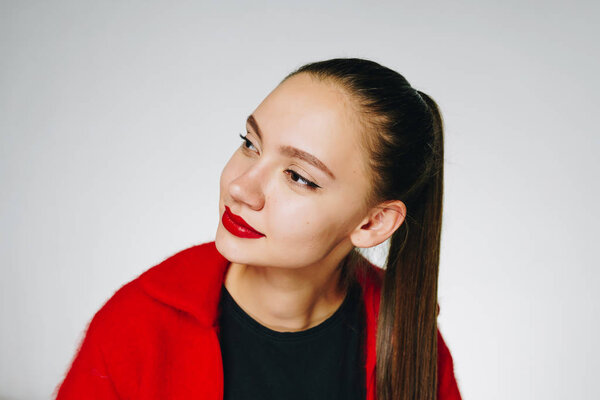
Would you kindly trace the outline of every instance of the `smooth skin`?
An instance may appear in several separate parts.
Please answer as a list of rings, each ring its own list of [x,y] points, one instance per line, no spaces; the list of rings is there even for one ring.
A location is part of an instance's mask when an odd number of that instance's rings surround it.
[[[334,83],[321,81],[303,72],[285,80],[267,96],[252,114],[255,123],[247,123],[247,137],[226,165],[220,178],[219,222],[215,242],[220,253],[231,262],[225,278],[225,286],[240,307],[261,324],[276,331],[287,332],[301,331],[316,326],[333,314],[343,301],[345,294],[338,284],[340,271],[336,268],[353,247],[368,248],[382,243],[401,225],[406,214],[404,202],[393,200],[369,208],[364,202],[371,188],[366,153],[361,144],[362,127],[356,117],[356,109],[347,93]],[[220,221],[226,206],[265,236],[257,239],[239,238],[225,229]],[[285,146],[290,146],[308,153],[320,160],[333,176],[303,159],[296,157]],[[311,189],[309,182],[319,187]]]

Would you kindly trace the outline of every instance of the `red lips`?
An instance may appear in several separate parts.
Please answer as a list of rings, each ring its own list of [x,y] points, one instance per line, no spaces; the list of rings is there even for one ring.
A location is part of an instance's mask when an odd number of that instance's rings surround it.
[[[265,236],[265,235],[257,231],[253,228],[247,223],[239,216],[232,213],[228,206],[225,206],[225,212],[223,213],[222,220],[223,225],[228,231],[236,236],[243,238],[259,238]]]

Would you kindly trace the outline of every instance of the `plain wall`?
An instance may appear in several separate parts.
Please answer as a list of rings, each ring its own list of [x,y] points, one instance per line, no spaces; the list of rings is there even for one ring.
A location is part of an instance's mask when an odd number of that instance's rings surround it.
[[[221,169],[237,146],[247,116],[287,73],[304,63],[327,58],[353,56],[369,58],[399,71],[417,88],[430,94],[440,105],[446,125],[445,203],[439,295],[441,310],[439,324],[454,357],[456,374],[464,399],[600,399],[600,386],[592,383],[600,372],[597,340],[600,273],[597,260],[600,145],[597,126],[599,99],[598,2],[464,1],[447,2],[360,2],[274,1],[270,2],[114,1],[0,1],[0,399],[48,399],[66,371],[89,319],[120,286],[179,250],[213,239],[218,221],[218,182]]]

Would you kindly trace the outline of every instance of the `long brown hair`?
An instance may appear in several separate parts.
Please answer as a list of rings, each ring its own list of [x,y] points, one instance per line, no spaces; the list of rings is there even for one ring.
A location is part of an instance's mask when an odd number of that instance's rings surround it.
[[[386,271],[382,289],[377,332],[377,344],[376,387],[378,400],[434,400],[437,396],[437,293],[443,195],[443,137],[442,120],[437,105],[428,95],[413,88],[401,74],[372,61],[353,58],[329,60],[307,64],[292,73],[288,77],[301,73],[307,73],[318,79],[334,83],[346,90],[357,106],[359,120],[364,128],[364,144],[368,151],[373,185],[366,202],[371,206],[387,200],[402,200],[408,210],[404,222],[392,235],[385,267]]]

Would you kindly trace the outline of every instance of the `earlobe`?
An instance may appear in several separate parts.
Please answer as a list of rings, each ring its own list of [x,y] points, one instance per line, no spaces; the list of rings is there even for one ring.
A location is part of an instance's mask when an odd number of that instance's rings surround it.
[[[400,226],[404,222],[406,215],[406,205],[401,201],[396,200],[383,203],[371,209],[368,215],[352,233],[350,239],[355,247],[366,248],[375,246],[387,240]]]

